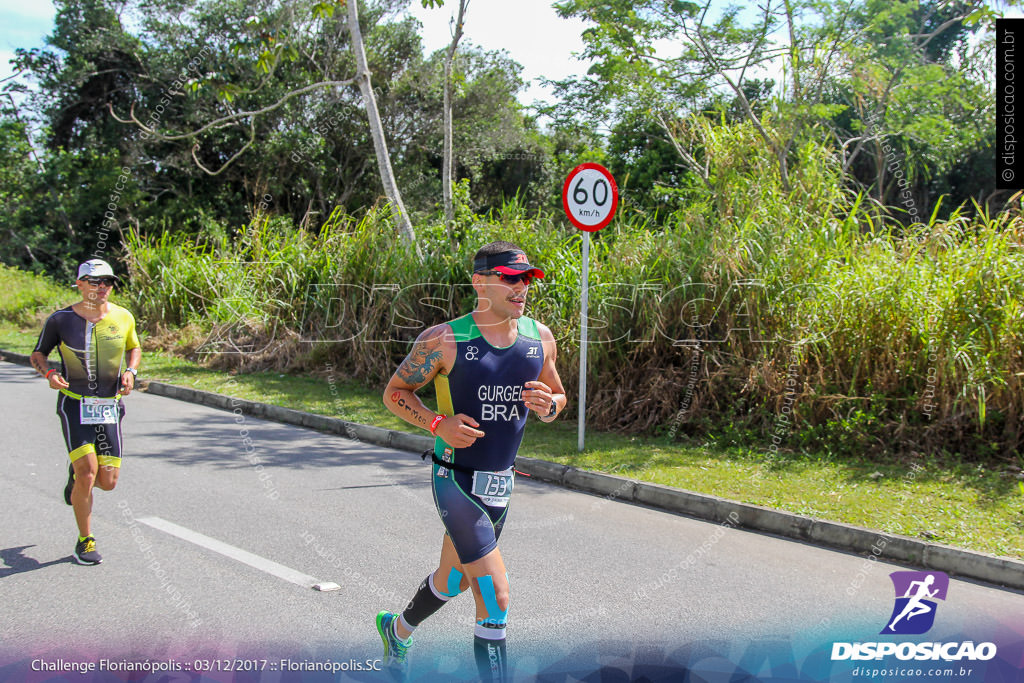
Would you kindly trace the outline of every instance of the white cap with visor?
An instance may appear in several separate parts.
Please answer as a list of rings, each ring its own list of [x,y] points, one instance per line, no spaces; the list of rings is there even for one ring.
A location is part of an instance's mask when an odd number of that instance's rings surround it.
[[[79,264],[77,280],[80,280],[91,277],[108,277],[118,279],[111,267],[106,261],[99,259],[92,259]]]

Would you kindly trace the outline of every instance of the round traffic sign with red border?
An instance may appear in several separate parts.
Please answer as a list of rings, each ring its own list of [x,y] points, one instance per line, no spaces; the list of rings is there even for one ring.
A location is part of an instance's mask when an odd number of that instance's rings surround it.
[[[618,190],[612,174],[602,165],[595,163],[584,163],[573,169],[567,177],[563,186],[563,207],[571,223],[580,230],[594,232],[601,230],[611,222],[618,204]]]

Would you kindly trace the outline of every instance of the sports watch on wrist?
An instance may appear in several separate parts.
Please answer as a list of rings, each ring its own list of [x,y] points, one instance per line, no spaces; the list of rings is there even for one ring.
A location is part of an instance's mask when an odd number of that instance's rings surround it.
[[[127,367],[125,371],[130,372],[132,373],[134,377],[137,377],[138,371],[136,368],[131,367]]]

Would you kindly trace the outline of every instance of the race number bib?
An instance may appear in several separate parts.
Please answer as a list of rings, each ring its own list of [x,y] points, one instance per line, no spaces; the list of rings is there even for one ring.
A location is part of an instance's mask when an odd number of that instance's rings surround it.
[[[80,423],[84,425],[93,424],[116,424],[118,421],[117,400],[112,398],[108,399],[92,397],[83,397],[80,401]]]
[[[500,472],[480,471],[475,471],[473,475],[472,493],[480,498],[485,504],[495,507],[507,507],[514,483],[513,467]]]

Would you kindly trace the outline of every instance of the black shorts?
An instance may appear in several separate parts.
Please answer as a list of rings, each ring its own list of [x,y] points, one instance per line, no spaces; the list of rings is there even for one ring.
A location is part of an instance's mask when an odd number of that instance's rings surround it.
[[[58,398],[56,411],[62,423],[62,431],[71,462],[74,462],[89,453],[94,453],[100,466],[120,467],[122,452],[122,443],[121,422],[125,415],[124,401],[118,401],[118,422],[113,424],[82,425],[80,421],[80,401],[61,392]]]
[[[480,559],[495,549],[506,519],[508,507],[497,507],[489,505],[472,493],[472,474],[446,469],[434,464],[432,468],[432,487],[435,505],[447,532],[453,543],[461,563],[466,564]]]

